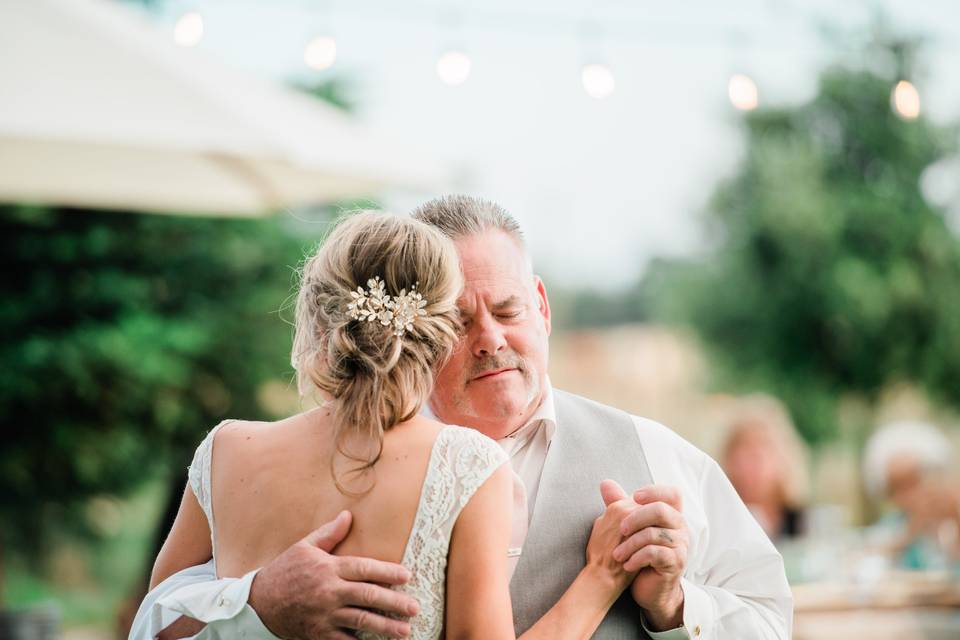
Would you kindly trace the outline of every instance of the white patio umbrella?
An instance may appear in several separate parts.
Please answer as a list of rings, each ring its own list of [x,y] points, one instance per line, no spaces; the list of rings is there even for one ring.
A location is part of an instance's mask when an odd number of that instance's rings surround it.
[[[0,0],[0,201],[45,203],[83,207],[253,215],[290,206],[373,194],[385,187],[431,188],[444,180],[439,167],[400,147],[376,138],[346,115],[316,99],[227,67],[200,51],[178,47],[169,34],[157,29],[135,10],[106,0]]]

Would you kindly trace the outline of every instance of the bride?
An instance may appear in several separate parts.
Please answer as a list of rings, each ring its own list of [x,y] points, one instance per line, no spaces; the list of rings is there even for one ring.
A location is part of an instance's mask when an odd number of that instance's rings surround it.
[[[494,441],[472,429],[443,425],[419,413],[431,391],[434,375],[458,345],[459,325],[456,301],[463,283],[453,242],[419,221],[383,213],[363,212],[343,220],[304,266],[296,307],[293,360],[301,393],[315,392],[324,400],[318,408],[272,423],[227,420],[211,431],[197,449],[177,520],[156,561],[150,587],[183,568],[213,560],[218,577],[237,577],[263,566],[313,530],[349,510],[353,527],[334,553],[402,563],[413,577],[398,589],[416,598],[420,612],[410,620],[411,638],[515,638],[508,587],[508,561],[513,477],[505,454]],[[586,551],[587,565],[556,605],[522,638],[589,638],[632,577],[611,556],[619,541],[622,513],[611,507],[596,523]]]

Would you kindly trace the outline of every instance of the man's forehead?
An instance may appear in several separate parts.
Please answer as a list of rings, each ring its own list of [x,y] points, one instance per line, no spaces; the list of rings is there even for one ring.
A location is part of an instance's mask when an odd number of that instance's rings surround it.
[[[526,302],[526,297],[522,292],[495,294],[491,292],[465,292],[457,299],[457,306],[461,311],[472,312],[478,304],[478,303],[491,310],[495,311],[514,307],[522,305]]]
[[[525,247],[513,237],[501,230],[493,228],[474,234],[465,236],[455,239],[455,244],[463,266],[465,270],[477,270],[482,271],[497,267],[508,269],[517,269],[530,272],[530,261]]]
[[[459,297],[457,303],[461,309],[472,309],[479,304],[492,309],[506,307],[523,303],[529,295],[530,288],[529,284],[519,279],[506,277],[502,279],[484,279],[473,280],[465,279],[464,288]]]
[[[464,288],[459,301],[461,308],[471,308],[481,301],[488,307],[506,304],[510,299],[521,300],[532,291],[533,275],[524,249],[516,243],[514,239],[496,229],[456,240],[464,281]]]

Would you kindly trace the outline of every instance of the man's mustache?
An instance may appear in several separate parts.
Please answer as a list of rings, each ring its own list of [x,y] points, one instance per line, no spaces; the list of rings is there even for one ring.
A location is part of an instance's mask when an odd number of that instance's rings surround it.
[[[487,356],[475,360],[468,372],[467,380],[472,380],[487,373],[498,370],[515,368],[523,372],[526,370],[526,364],[524,359],[516,353],[497,356]]]

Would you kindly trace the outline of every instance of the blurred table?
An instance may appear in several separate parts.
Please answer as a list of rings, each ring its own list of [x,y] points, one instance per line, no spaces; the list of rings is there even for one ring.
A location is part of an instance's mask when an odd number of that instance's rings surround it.
[[[914,572],[892,572],[873,585],[824,583],[801,584],[793,587],[795,601],[794,640],[834,640],[863,637],[873,640],[957,640],[960,636],[960,583],[950,580],[946,574],[930,574]]]

